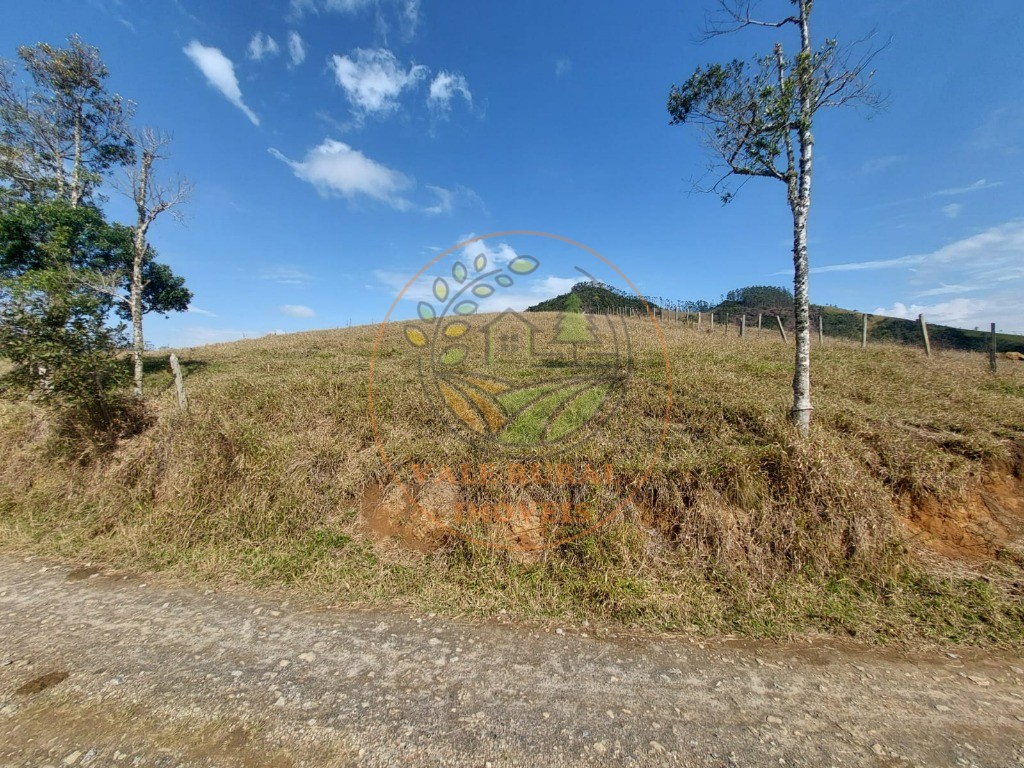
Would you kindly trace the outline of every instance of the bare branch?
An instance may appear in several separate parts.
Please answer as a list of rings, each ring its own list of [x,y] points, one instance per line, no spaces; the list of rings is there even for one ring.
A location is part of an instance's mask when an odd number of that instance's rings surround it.
[[[111,298],[127,306],[130,305],[130,297],[119,291],[118,286],[123,278],[123,273],[118,272],[105,274],[99,273],[92,274],[89,279],[82,278],[77,271],[71,271],[71,276],[74,281],[81,286]]]
[[[748,27],[781,28],[790,24],[799,24],[799,16],[789,16],[777,21],[771,21],[755,19],[752,15],[756,3],[751,0],[719,0],[717,9],[706,14],[705,25],[699,40],[705,41],[724,35],[733,33]]]

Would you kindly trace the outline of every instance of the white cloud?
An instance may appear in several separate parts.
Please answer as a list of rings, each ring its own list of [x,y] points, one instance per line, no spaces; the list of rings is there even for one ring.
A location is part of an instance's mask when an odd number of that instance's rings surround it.
[[[188,314],[196,314],[215,318],[219,316],[218,315],[210,311],[193,306],[189,306],[187,310]]]
[[[924,260],[924,256],[906,256],[897,258],[878,260],[872,260],[860,262],[845,263],[812,268],[810,273],[819,274],[846,271],[860,271],[892,268],[917,264]],[[776,274],[791,274],[791,271],[781,272]]]
[[[570,73],[572,68],[572,62],[568,57],[563,57],[556,60],[555,65],[555,73],[556,77],[562,77]]]
[[[1024,219],[1005,223],[976,234],[960,239],[929,253],[904,256],[896,258],[839,264],[813,268],[812,272],[819,274],[833,272],[884,269],[903,266],[938,265],[969,265],[972,270],[985,269],[1001,269],[1019,266],[1024,260]]]
[[[301,65],[304,61],[306,57],[306,50],[304,41],[300,34],[296,31],[290,31],[288,35],[288,48],[291,61],[291,66],[295,67]]]
[[[403,33],[406,39],[411,39],[415,34],[421,21],[421,17],[420,0],[400,0],[401,5],[400,12],[400,17]]]
[[[1002,186],[1004,182],[990,182],[985,179],[979,179],[979,180],[967,186],[942,189],[931,193],[926,197],[955,196],[984,190]]]
[[[816,270],[822,272],[881,269],[906,266],[904,273],[897,272],[881,284],[898,298],[908,294],[918,301],[896,301],[890,306],[877,308],[875,313],[914,319],[923,312],[929,322],[965,327],[986,327],[994,321],[1001,330],[1019,333],[1024,326],[1021,298],[1024,280],[1024,218],[995,226],[949,243],[930,252],[891,259],[830,266]],[[933,304],[919,303],[929,297],[944,297]]]
[[[260,278],[264,280],[284,285],[299,286],[305,286],[311,284],[313,280],[313,276],[302,270],[290,267],[272,267],[260,269],[259,274]]]
[[[950,203],[942,208],[942,211],[945,216],[951,219],[957,218],[961,212],[963,207],[962,204],[956,203]]]
[[[414,86],[427,76],[427,67],[420,65],[410,65],[409,69],[404,69],[389,49],[359,49],[353,51],[354,57],[333,55],[330,61],[337,83],[343,88],[350,103],[357,114],[388,113],[398,108],[398,99],[403,90]]]
[[[313,318],[317,313],[310,307],[303,305],[298,305],[287,304],[279,306],[280,311],[286,315],[295,318]]]
[[[907,319],[915,319],[923,313],[927,322],[942,325],[950,325],[960,327],[985,324],[993,320],[994,307],[991,302],[980,299],[957,298],[931,305],[921,304],[913,304],[907,305],[901,302],[896,302],[893,307],[888,308],[880,307],[875,309],[874,314]]]
[[[256,127],[260,124],[259,118],[244,102],[235,72],[233,63],[217,48],[204,46],[194,39],[182,50],[200,70],[206,78],[209,84],[220,92],[230,102],[240,109]]]
[[[376,22],[380,35],[386,39],[390,26],[397,26],[405,40],[410,40],[414,36],[421,22],[420,0],[291,0],[288,18],[296,20],[309,13],[316,14],[322,12],[354,15],[372,9],[376,11]]]
[[[949,285],[943,284],[937,287],[917,292],[914,298],[921,298],[969,292],[981,290],[981,286],[963,285],[964,284]]]
[[[413,206],[400,194],[413,186],[413,181],[403,174],[374,161],[343,142],[326,138],[320,145],[309,150],[302,161],[292,161],[275,149],[269,150],[272,155],[290,166],[297,177],[313,185],[324,196],[335,194],[350,200],[364,196],[383,202],[399,210],[408,210]]]
[[[1011,106],[999,108],[990,113],[987,119],[975,130],[972,143],[973,148],[984,151],[997,151],[1007,154],[1016,154],[1020,149],[1020,144],[1024,134],[1024,108],[1020,104]]]
[[[247,51],[248,57],[253,60],[259,61],[268,56],[276,56],[279,52],[279,47],[276,41],[270,36],[257,31],[250,40]]]
[[[291,10],[293,14],[300,16],[308,12],[316,13],[322,10],[332,12],[353,13],[375,5],[376,0],[318,0],[291,0]]]
[[[452,212],[454,194],[451,190],[435,185],[425,185],[425,187],[437,196],[437,200],[435,204],[425,207],[424,211],[429,214],[446,214]]]
[[[428,104],[432,109],[442,112],[446,112],[450,109],[453,98],[457,95],[461,95],[468,105],[472,103],[472,96],[466,79],[462,74],[442,71],[435,76],[430,85],[428,96]]]

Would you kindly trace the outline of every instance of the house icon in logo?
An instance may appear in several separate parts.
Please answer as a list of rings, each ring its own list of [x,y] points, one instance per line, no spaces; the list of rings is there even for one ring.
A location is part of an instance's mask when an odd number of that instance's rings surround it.
[[[510,361],[522,363],[531,363],[535,355],[535,340],[536,328],[519,313],[508,308],[482,327],[485,340],[485,363],[489,368],[500,361]]]

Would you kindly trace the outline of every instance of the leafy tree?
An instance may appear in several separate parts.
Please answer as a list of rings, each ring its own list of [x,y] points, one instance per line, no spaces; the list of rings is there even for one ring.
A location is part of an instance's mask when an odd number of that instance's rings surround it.
[[[793,304],[794,297],[792,292],[784,288],[773,286],[747,286],[747,287],[731,290],[725,295],[725,301],[734,303],[749,307],[776,307],[789,306]]]
[[[70,270],[77,282],[105,295],[103,307],[108,311],[113,308],[124,320],[131,317],[128,298],[134,254],[134,229],[123,225],[106,223],[101,211],[89,204],[72,208],[67,201],[52,200],[37,202],[22,201],[0,207],[0,279],[19,277],[35,270],[58,269]],[[156,261],[156,251],[148,244],[141,265],[142,286],[141,301],[143,313],[155,312],[159,314],[187,310],[192,294],[185,286],[184,278],[174,274],[170,267]]]
[[[829,39],[818,49],[813,48],[810,27],[813,0],[790,0],[794,12],[778,21],[764,21],[751,18],[751,0],[720,0],[717,16],[712,17],[707,34],[713,36],[751,27],[796,28],[799,34],[798,54],[787,58],[781,43],[775,44],[773,53],[748,62],[738,60],[699,67],[682,86],[671,86],[667,105],[672,124],[694,123],[701,127],[708,146],[725,172],[711,187],[728,203],[733,193],[722,186],[732,176],[769,178],[784,183],[793,223],[794,299],[796,347],[792,416],[802,435],[808,435],[811,417],[810,374],[810,340],[807,231],[811,202],[815,116],[823,109],[856,103],[878,106],[878,99],[868,86],[873,72],[867,70],[877,48],[855,60],[853,49],[840,47],[836,40]]]
[[[123,258],[123,238],[109,227],[99,211],[91,206],[72,207],[68,201],[55,200],[46,202],[20,202],[0,210],[0,353],[14,363],[14,368],[5,378],[5,390],[14,393],[33,392],[52,404],[79,401],[92,416],[102,416],[103,393],[118,382],[116,356],[121,348],[123,327],[109,328],[107,321],[111,304],[109,298],[93,290],[88,283],[113,270]]]
[[[108,72],[97,50],[71,35],[67,48],[55,48],[45,43],[19,48],[18,53],[32,86],[22,89],[16,82],[14,65],[0,60],[0,276],[5,282],[5,300],[32,297],[6,316],[5,323],[26,322],[19,334],[35,333],[52,345],[66,338],[73,349],[76,339],[60,333],[63,315],[43,310],[44,306],[71,306],[106,318],[112,309],[122,318],[132,320],[135,392],[141,396],[143,339],[142,316],[148,312],[184,311],[192,297],[182,279],[158,261],[146,235],[156,217],[176,204],[187,190],[187,183],[172,194],[153,182],[153,166],[165,141],[150,130],[135,138],[129,125],[134,105],[105,90]],[[96,187],[117,166],[129,166],[127,190],[137,210],[135,227],[106,222],[96,205]],[[46,371],[41,382],[50,388],[55,365],[26,360],[25,371]],[[80,289],[97,293],[95,301],[78,301]],[[40,291],[72,291],[43,301]],[[100,333],[95,340],[99,348],[113,338]],[[139,169],[134,168],[137,143],[142,149]],[[78,323],[80,330],[100,327],[93,323]],[[44,322],[55,323],[46,334],[41,330]]]
[[[13,64],[0,62],[0,167],[11,192],[23,195],[54,195],[69,201],[74,208],[87,198],[111,168],[131,162],[134,156],[133,140],[129,128],[134,106],[117,95],[106,92],[105,81],[109,74],[96,48],[83,43],[77,35],[71,35],[66,48],[56,48],[46,43],[19,47],[18,55],[34,87],[33,91],[23,91],[15,81]]]

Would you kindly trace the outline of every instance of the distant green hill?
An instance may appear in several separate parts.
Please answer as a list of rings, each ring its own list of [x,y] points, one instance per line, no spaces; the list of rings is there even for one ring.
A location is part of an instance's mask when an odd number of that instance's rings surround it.
[[[566,302],[571,294],[578,296],[584,312],[599,314],[626,309],[644,313],[648,307],[661,313],[668,311],[714,313],[715,323],[737,323],[740,316],[746,313],[749,323],[759,314],[769,317],[780,317],[788,331],[793,329],[792,293],[786,289],[772,286],[751,286],[730,291],[716,305],[706,301],[678,301],[636,296],[599,282],[580,282],[568,292],[527,308],[531,312],[566,311]],[[826,336],[858,340],[862,337],[862,313],[831,306],[811,305],[812,327],[816,330],[820,316]],[[929,336],[933,348],[984,352],[989,349],[990,337],[987,331],[963,329],[929,323]],[[871,315],[869,319],[869,339],[873,342],[887,342],[919,346],[922,342],[919,323],[915,320]],[[997,333],[997,348],[999,352],[1016,351],[1024,353],[1024,335]]]
[[[570,292],[552,298],[530,307],[525,311],[536,312],[567,311],[566,303],[572,294],[578,297],[583,311],[587,313],[600,314],[608,313],[620,309],[632,309],[638,311],[646,311],[644,303],[638,296],[625,293],[605,284],[596,282],[580,282],[573,286]]]

